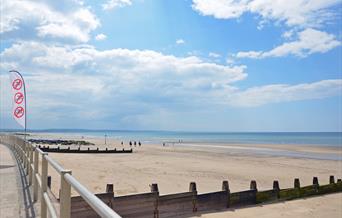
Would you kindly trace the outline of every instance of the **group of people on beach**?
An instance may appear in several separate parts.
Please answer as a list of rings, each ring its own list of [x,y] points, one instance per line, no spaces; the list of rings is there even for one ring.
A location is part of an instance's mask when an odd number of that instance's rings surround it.
[[[139,147],[142,145],[140,141],[138,141],[138,143],[135,141],[131,142],[133,141],[129,141],[130,148],[131,147],[134,145],[135,148],[138,144]],[[124,143],[122,140],[121,143],[122,147],[124,144]]]

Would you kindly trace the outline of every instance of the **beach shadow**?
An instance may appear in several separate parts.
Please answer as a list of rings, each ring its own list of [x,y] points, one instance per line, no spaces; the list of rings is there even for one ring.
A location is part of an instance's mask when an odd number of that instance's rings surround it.
[[[309,199],[316,198],[320,198],[328,195],[330,194],[324,194],[322,195],[317,195],[300,198],[284,200],[278,200],[262,203],[249,205],[231,208],[221,209],[214,210],[200,211],[193,213],[188,213],[175,216],[175,217],[180,218],[199,217],[200,217],[205,214],[212,214],[226,212],[235,212],[249,208],[261,208],[268,205],[285,204],[289,202],[299,200],[303,200],[305,201]],[[229,215],[228,213],[227,218]]]
[[[0,165],[0,169],[4,169],[13,167],[16,165]]]

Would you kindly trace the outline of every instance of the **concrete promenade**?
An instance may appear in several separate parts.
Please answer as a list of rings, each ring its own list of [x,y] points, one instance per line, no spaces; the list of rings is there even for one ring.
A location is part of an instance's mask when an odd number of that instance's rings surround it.
[[[23,173],[23,168],[19,167],[14,156],[11,151],[7,146],[0,144],[0,217],[3,218],[29,217],[36,217],[33,208],[31,199],[32,199],[29,193],[26,179]]]

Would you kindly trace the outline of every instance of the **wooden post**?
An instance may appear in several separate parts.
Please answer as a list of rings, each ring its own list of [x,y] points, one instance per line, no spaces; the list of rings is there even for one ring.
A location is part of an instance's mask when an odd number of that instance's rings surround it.
[[[257,190],[257,184],[255,180],[252,180],[250,184],[250,190]]]
[[[156,194],[156,197],[154,205],[154,216],[152,217],[156,218],[159,218],[159,209],[158,211],[159,201],[158,203],[159,199],[159,193],[158,184],[154,183],[150,185],[151,191],[151,192]]]
[[[26,159],[26,151],[25,144],[20,143],[20,147],[21,145],[23,155],[21,156],[23,156],[23,160],[21,161],[23,161],[24,171],[26,174],[26,169],[25,171],[27,162]]]
[[[114,188],[113,184],[107,184],[106,189],[106,193],[112,194],[111,195],[111,197],[107,205],[111,208],[113,209],[114,192]]]
[[[299,178],[295,178],[294,183],[294,188],[299,189],[300,189],[300,182]]]
[[[50,190],[51,188],[51,178],[52,180],[51,176],[48,176],[47,179],[47,186]]]
[[[114,193],[114,189],[113,184],[107,184],[106,189],[106,193]]]
[[[330,175],[329,180],[329,184],[334,184],[335,183],[335,179],[333,175]]]
[[[276,179],[273,183],[273,190],[280,190],[279,183]]]
[[[254,192],[253,191],[254,195],[254,200],[253,200],[256,205],[257,201],[257,198],[256,198],[258,190],[257,189],[257,184],[255,180],[252,180],[250,184],[250,190],[253,190]]]
[[[26,175],[29,175],[30,167],[30,151],[28,143],[25,142],[27,141],[24,141],[26,153],[26,163],[27,161],[26,170]]]
[[[159,184],[154,183],[152,185],[151,183],[150,189],[151,187],[151,192],[159,192],[158,185]]]
[[[33,182],[33,171],[32,167],[33,161],[33,149],[30,143],[29,154],[29,159],[30,157],[29,166],[29,185],[31,186]]]
[[[226,180],[222,182],[222,191],[226,191],[227,193],[227,202],[226,207],[229,208],[230,206],[230,193],[229,184],[227,180]]]
[[[71,185],[64,179],[65,174],[72,174],[72,171],[70,170],[65,170],[61,171],[61,183],[60,188],[61,186],[60,193],[60,217],[66,218],[70,218],[71,214]]]
[[[38,181],[36,176],[38,172],[39,168],[39,153],[37,149],[35,149],[34,152],[34,164],[33,179],[34,183],[33,184],[33,199],[35,203],[38,199]]]
[[[192,208],[192,212],[196,212],[197,210],[197,187],[195,182],[190,182],[189,188],[189,192],[192,192],[193,194],[192,199],[192,203],[193,207]]]
[[[316,191],[317,193],[319,186],[318,178],[317,177],[313,177],[313,184],[314,188]]]
[[[317,177],[313,177],[313,185],[317,185],[318,186],[319,185],[318,180],[318,178]]]
[[[195,184],[195,182],[191,182],[189,186],[189,192],[197,192],[196,182]]]
[[[273,190],[275,193],[278,199],[280,197],[279,194],[280,190],[279,183],[276,179],[273,183]]]
[[[45,157],[47,154],[48,153],[43,153],[42,158],[42,166],[41,185],[41,212],[40,216],[43,218],[47,218],[47,205],[44,198],[44,193],[47,192],[47,186],[48,178],[47,180],[48,174],[48,163]]]

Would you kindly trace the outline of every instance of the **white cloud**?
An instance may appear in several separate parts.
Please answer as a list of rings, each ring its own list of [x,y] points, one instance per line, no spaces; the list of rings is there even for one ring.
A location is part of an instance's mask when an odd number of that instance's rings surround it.
[[[245,66],[229,66],[206,62],[197,57],[193,56],[181,58],[149,50],[138,50],[116,49],[100,51],[90,46],[61,46],[51,45],[34,42],[23,42],[12,45],[13,46],[4,50],[0,55],[1,61],[1,70],[6,71],[13,68],[17,69],[31,75],[30,79],[37,75],[41,78],[42,83],[32,87],[37,90],[37,93],[42,91],[44,86],[48,89],[52,88],[60,95],[64,95],[69,96],[69,92],[75,91],[75,96],[81,96],[85,93],[89,93],[99,98],[106,96],[111,96],[115,98],[119,96],[124,96],[128,99],[138,96],[145,96],[145,98],[173,99],[173,101],[185,101],[190,96],[208,96],[212,95],[219,90],[229,89],[230,84],[246,78]],[[89,78],[87,85],[82,88],[82,92],[76,91],[81,89],[83,78]],[[69,83],[70,78],[77,79],[78,83]],[[70,97],[66,97],[63,101],[68,101]],[[43,97],[37,95],[35,98]],[[59,84],[69,84],[62,86]],[[136,101],[141,101],[139,97]],[[71,97],[70,101],[74,101]]]
[[[104,10],[110,10],[116,8],[128,6],[132,5],[132,1],[130,0],[109,0],[104,4],[102,4],[103,11]]]
[[[233,106],[244,107],[255,107],[267,104],[274,103],[295,101],[316,99],[320,99],[329,97],[334,96],[342,96],[342,79],[337,79],[335,80],[324,80],[312,83],[300,84],[295,85],[281,84],[276,84],[257,87],[253,87],[243,91],[238,91],[235,93],[230,95],[228,99],[228,103]]]
[[[70,39],[77,42],[88,42],[90,32],[97,28],[100,24],[99,20],[96,17],[90,10],[78,1],[70,1],[60,2],[66,7],[61,7],[57,4],[52,3],[48,5],[47,2],[37,1],[24,1],[12,0],[10,1],[1,1],[0,14],[1,12],[0,27],[0,32],[3,39],[6,39],[6,34],[10,34],[11,38],[24,39],[33,35],[36,35],[41,38],[45,38]],[[29,31],[36,31],[36,33],[32,33]]]
[[[118,120],[141,114],[148,114],[160,107],[169,109],[173,107],[175,111],[209,102],[219,102],[221,98],[219,94],[231,89],[230,85],[235,82],[246,78],[245,66],[229,66],[206,62],[195,56],[181,58],[149,50],[139,50],[115,49],[100,51],[91,46],[65,46],[33,42],[18,42],[1,52],[0,71],[5,72],[11,69],[16,69],[23,73],[26,78],[30,111],[33,120],[43,116],[48,117],[46,121],[67,123],[72,119],[81,121],[90,117],[83,118],[83,114],[93,114],[97,120],[110,120],[114,116],[118,116]]]
[[[221,57],[221,55],[217,53],[211,52],[208,54],[208,56],[213,58],[217,58]]]
[[[96,121],[100,127],[114,120],[119,123],[127,123],[129,128],[134,117],[147,117],[159,111],[172,111],[176,113],[189,110],[205,108],[209,105],[216,106],[254,107],[272,103],[324,98],[341,94],[341,80],[326,80],[313,83],[292,85],[280,84],[252,87],[246,90],[241,90],[235,86],[236,82],[243,80],[247,77],[245,65],[222,65],[205,61],[195,56],[183,57],[172,56],[149,50],[132,50],[124,49],[98,50],[91,46],[68,46],[22,41],[14,44],[10,47],[3,50],[0,55],[1,60],[0,71],[5,72],[11,69],[16,69],[23,73],[26,80],[29,101],[30,119],[39,120],[44,116],[44,122],[51,122],[50,125],[82,125],[83,123]]]
[[[293,29],[286,31],[282,34],[282,37],[285,39],[291,39],[293,37],[294,33],[295,33]]]
[[[330,11],[329,8],[340,3],[340,0],[314,0],[310,1],[306,0],[233,0],[193,0],[193,9],[206,16],[213,16],[219,19],[228,19],[237,18],[248,12],[258,14],[265,20],[272,20],[281,22],[285,22],[289,26],[316,27],[338,15]]]
[[[236,57],[241,58],[261,58],[262,54],[262,52],[260,51],[249,51],[247,52],[238,52],[236,56]]]
[[[182,39],[177,39],[176,42],[176,44],[185,44],[185,41]]]
[[[300,57],[305,57],[311,54],[316,53],[324,53],[336,47],[341,45],[341,42],[336,40],[335,36],[331,34],[313,29],[309,28],[298,33],[298,39],[294,41],[285,43],[269,51],[258,51],[238,52],[236,56],[239,58],[257,58],[276,57],[280,57],[284,56],[293,55]]]
[[[211,15],[215,17],[215,18],[224,19],[236,18],[240,16],[248,9],[248,4],[247,6],[248,1],[244,0],[240,1],[232,0],[193,0],[193,6],[192,4],[193,9],[197,11],[206,16]]]
[[[113,106],[111,102],[119,102],[130,105],[141,105],[140,109],[167,102],[168,106],[179,103],[185,105],[221,104],[245,107],[258,106],[271,103],[323,98],[341,94],[342,80],[325,80],[309,84],[288,85],[284,84],[276,84],[250,88],[246,90],[241,90],[234,86],[235,82],[246,79],[245,66],[229,66],[206,62],[194,56],[181,58],[149,50],[139,50],[117,49],[100,51],[90,46],[70,46],[64,47],[33,42],[20,42],[3,51],[0,56],[1,60],[0,69],[4,71],[14,68],[24,72],[28,81],[28,88],[36,110],[43,106],[46,110],[55,108],[57,102],[69,103],[75,107],[82,106],[85,111],[99,110],[106,114],[111,114],[110,110],[100,108],[109,108]],[[92,99],[93,105],[88,109],[84,109],[85,102],[90,103],[85,99]],[[50,92],[53,96],[40,94]]]
[[[101,33],[101,34],[96,35],[95,38],[97,41],[101,41],[106,39],[108,37],[106,35]]]

